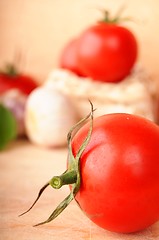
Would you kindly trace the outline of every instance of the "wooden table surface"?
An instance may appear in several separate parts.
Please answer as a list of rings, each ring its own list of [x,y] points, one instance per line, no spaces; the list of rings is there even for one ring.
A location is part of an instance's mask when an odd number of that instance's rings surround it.
[[[0,240],[71,240],[69,239],[78,240],[122,240],[155,240],[159,239],[159,222],[144,231],[134,234],[119,234],[110,232],[100,228],[90,221],[82,212],[74,201],[67,208],[59,217],[49,224],[37,227],[33,227],[33,225],[47,219],[57,205],[69,192],[67,185],[59,190],[55,190],[50,187],[46,190],[37,204],[29,213],[19,218],[18,215],[27,209],[35,199],[40,188],[53,176],[62,173],[65,169],[66,165],[67,153],[67,149],[44,149],[37,146],[33,145],[26,140],[20,140],[13,143],[4,151],[0,152]]]

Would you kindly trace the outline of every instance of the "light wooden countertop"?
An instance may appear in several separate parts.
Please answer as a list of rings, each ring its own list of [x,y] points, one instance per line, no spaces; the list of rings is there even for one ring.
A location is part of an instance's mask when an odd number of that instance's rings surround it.
[[[110,232],[100,228],[90,221],[82,212],[74,201],[67,208],[59,217],[52,222],[38,227],[33,227],[33,225],[47,219],[57,205],[69,192],[67,185],[59,190],[55,190],[50,187],[44,192],[41,198],[34,208],[27,214],[21,217],[18,217],[19,214],[28,209],[35,199],[39,190],[52,176],[60,174],[66,169],[67,149],[44,149],[37,146],[33,145],[26,140],[20,140],[13,143],[5,150],[0,153],[0,240],[68,240],[72,239],[77,240],[122,240],[155,240],[159,239],[159,222],[144,231],[134,234],[119,234]]]

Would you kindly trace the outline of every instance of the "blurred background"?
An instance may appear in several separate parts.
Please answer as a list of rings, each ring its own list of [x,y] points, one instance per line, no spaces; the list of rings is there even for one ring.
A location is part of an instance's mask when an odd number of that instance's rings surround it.
[[[101,9],[108,9],[114,16],[121,6],[125,7],[123,14],[123,16],[130,17],[134,20],[123,23],[132,30],[138,39],[140,49],[138,61],[141,62],[144,67],[153,74],[155,80],[159,75],[159,69],[158,65],[159,59],[159,36],[158,31],[159,13],[158,15],[159,4],[159,0],[99,0],[27,0],[0,0],[0,64],[1,68],[6,62],[15,62],[19,58],[18,66],[21,71],[29,73],[33,76],[40,82],[44,81],[52,69],[57,67],[60,53],[66,43],[73,37],[81,33],[81,31],[91,24],[93,24],[102,17]]]

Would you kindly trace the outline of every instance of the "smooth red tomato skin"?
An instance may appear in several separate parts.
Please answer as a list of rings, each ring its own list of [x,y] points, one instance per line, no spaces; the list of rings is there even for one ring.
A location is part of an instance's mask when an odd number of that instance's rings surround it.
[[[13,76],[9,76],[11,75],[1,73],[0,76],[0,94],[2,94],[11,89],[15,88],[19,90],[26,95],[31,94],[29,93],[39,85],[29,76],[20,74],[18,74]]]
[[[138,53],[138,45],[135,36],[129,30],[124,27],[115,24],[105,23],[100,23],[96,25],[89,28],[80,36],[78,44],[78,60],[79,68],[83,74],[90,77],[95,80],[106,82],[118,82],[124,79],[128,75],[129,75],[136,61]]]
[[[78,66],[77,51],[77,45],[78,39],[74,39],[68,43],[63,50],[61,55],[60,58],[59,64],[61,68],[66,69],[74,73],[79,76],[82,76],[82,74]]]
[[[80,160],[81,174],[81,183],[80,190],[75,197],[81,208],[92,221],[101,227],[111,231],[127,233],[141,230],[151,225],[159,219],[159,127],[148,120],[135,116],[127,114],[108,114],[94,120],[94,125],[91,139]],[[72,143],[74,155],[75,155],[86,136],[89,128],[89,124],[85,124],[75,136]]]

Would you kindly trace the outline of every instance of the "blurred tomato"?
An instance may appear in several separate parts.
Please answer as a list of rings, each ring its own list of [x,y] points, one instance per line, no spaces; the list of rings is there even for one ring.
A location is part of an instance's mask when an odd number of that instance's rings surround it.
[[[3,72],[0,72],[0,94],[2,94],[9,90],[13,89],[17,89],[19,90],[26,95],[30,94],[30,92],[38,86],[38,85],[34,79],[28,75],[22,74],[23,73],[18,73],[12,65],[9,65],[7,68],[7,70]]]
[[[88,28],[80,37],[78,43],[78,66],[81,72],[85,75],[90,77],[95,80],[99,80],[105,82],[118,82],[124,79],[130,72],[134,65],[136,61],[138,50],[137,42],[135,37],[131,31],[122,26],[117,25],[116,23],[105,22],[101,22]]]
[[[63,50],[60,58],[60,67],[71,71],[76,74],[80,76],[84,76],[83,75],[79,69],[78,65],[77,52],[78,43],[78,39],[74,39],[68,43]]]

